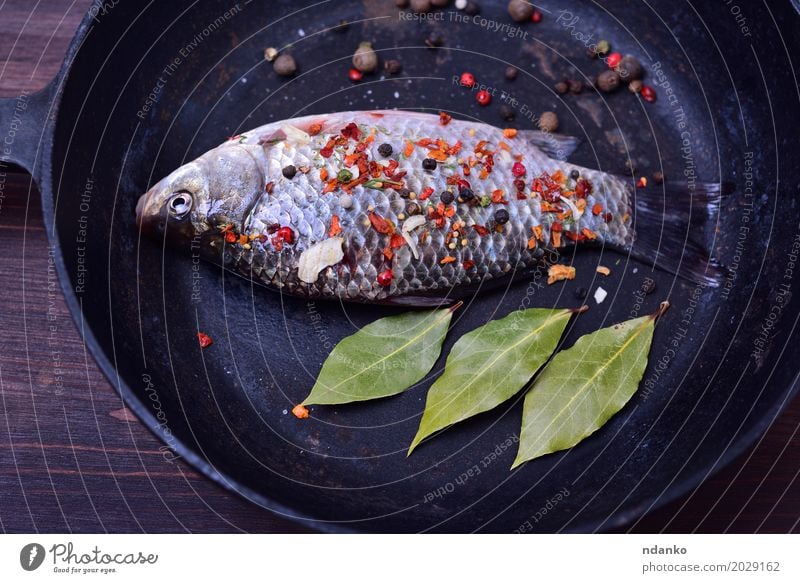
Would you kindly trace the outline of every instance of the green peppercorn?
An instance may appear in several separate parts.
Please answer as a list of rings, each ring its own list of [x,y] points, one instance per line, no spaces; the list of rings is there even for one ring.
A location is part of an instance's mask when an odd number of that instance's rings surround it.
[[[482,195],[480,199],[480,205],[483,207],[487,207],[491,204],[491,200],[490,196],[486,195]]]
[[[437,161],[431,158],[425,158],[422,163],[422,166],[424,170],[429,171],[435,170],[437,167]]]
[[[338,172],[337,176],[337,180],[342,183],[346,183],[352,181],[353,177],[352,172],[346,169],[343,169]]]
[[[378,151],[380,155],[384,157],[388,157],[393,153],[393,149],[391,145],[387,143],[384,143],[379,146]]]
[[[282,169],[282,173],[284,177],[288,179],[292,179],[296,174],[297,171],[295,166],[293,165],[288,165]]]
[[[509,212],[505,209],[500,208],[496,211],[494,215],[494,219],[497,224],[502,225],[508,222],[510,218]]]

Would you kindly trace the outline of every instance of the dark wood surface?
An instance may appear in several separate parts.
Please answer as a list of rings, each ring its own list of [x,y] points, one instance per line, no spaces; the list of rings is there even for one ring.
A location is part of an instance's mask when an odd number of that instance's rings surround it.
[[[182,462],[166,462],[158,449],[162,444],[131,414],[85,350],[48,262],[48,243],[43,227],[38,191],[27,175],[10,173],[0,195],[0,410],[0,528],[6,532],[302,532],[304,528],[254,506],[208,481]],[[795,400],[755,446],[688,495],[645,517],[624,531],[645,532],[800,532],[800,398]],[[43,87],[57,70],[70,40],[90,0],[48,0],[40,4],[22,0],[0,0],[0,95],[9,96]]]

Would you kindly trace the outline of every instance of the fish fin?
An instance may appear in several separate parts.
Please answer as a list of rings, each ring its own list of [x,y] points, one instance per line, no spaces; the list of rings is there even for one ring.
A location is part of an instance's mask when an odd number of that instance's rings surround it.
[[[518,130],[518,136],[528,141],[534,145],[550,158],[562,161],[567,160],[574,152],[581,142],[580,138],[535,130]]]
[[[733,183],[695,183],[691,189],[684,183],[665,183],[661,186],[637,189],[633,196],[635,209],[634,226],[636,239],[629,251],[632,256],[690,281],[710,287],[718,287],[728,272],[711,254],[721,203],[734,189]]]
[[[453,305],[457,300],[451,297],[419,296],[407,295],[391,297],[377,302],[382,305],[401,307],[424,308],[428,308],[447,307]]]

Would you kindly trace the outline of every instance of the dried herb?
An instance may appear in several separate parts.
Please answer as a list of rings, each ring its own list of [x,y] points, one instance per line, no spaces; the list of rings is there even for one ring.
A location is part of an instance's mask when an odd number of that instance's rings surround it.
[[[409,449],[409,455],[422,440],[434,433],[453,424],[493,408],[514,396],[531,378],[548,359],[555,349],[574,310],[562,309],[529,309],[515,312],[504,318],[490,322],[464,335],[457,341],[448,357],[444,372],[429,391],[425,410],[417,433]]]
[[[527,461],[549,453],[570,448],[599,429],[628,402],[637,389],[646,367],[656,319],[670,306],[665,301],[656,313],[618,324],[581,337],[571,348],[558,353],[542,372],[525,397],[519,451],[511,469]]]
[[[311,392],[302,404],[337,404],[374,399],[403,392],[423,378],[430,370],[440,355],[442,343],[446,335],[453,312],[461,303],[451,308],[413,312],[383,318],[371,323],[352,335],[340,341],[326,360]]]

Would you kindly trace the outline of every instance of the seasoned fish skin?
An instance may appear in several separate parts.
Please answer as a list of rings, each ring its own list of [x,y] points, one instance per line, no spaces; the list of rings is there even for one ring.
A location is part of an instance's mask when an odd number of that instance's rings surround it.
[[[630,188],[615,176],[552,159],[528,139],[538,133],[520,131],[512,138],[493,126],[454,119],[444,126],[437,115],[400,111],[378,111],[309,116],[263,126],[232,139],[193,162],[199,172],[212,175],[214,184],[238,184],[244,192],[261,182],[261,192],[242,195],[235,212],[224,212],[225,223],[209,221],[209,210],[219,206],[219,187],[197,202],[191,216],[192,234],[221,232],[221,237],[204,237],[202,243],[216,248],[206,256],[219,257],[225,267],[257,282],[297,296],[380,303],[405,296],[445,296],[536,267],[546,250],[578,243],[584,240],[626,249],[634,242]],[[341,170],[356,171],[345,159],[361,143],[365,159],[384,166],[394,159],[398,164],[392,175],[406,172],[400,181],[380,187],[357,184],[344,192],[340,181],[331,192],[324,192]],[[321,269],[313,282],[302,281],[298,267],[305,251],[333,237],[341,240],[342,261]],[[567,179],[559,190],[565,197],[550,204],[532,189],[534,178],[559,172]],[[449,155],[432,170],[425,170],[422,162],[432,154],[429,148],[416,145],[425,140],[443,140],[448,152],[459,142],[460,152]],[[442,192],[449,190],[457,200],[461,189],[455,180],[467,180],[475,195],[472,204],[455,201],[445,205],[440,217]],[[401,238],[411,204],[421,207],[426,223],[407,234],[410,244]],[[159,208],[157,192],[176,190],[169,176],[146,195],[141,207]],[[333,138],[356,127],[359,137],[333,149],[328,158],[320,154]],[[574,170],[592,189],[582,197],[574,193],[577,181],[569,178]],[[493,151],[491,172],[480,177],[486,155],[475,154]],[[245,158],[243,150],[252,161],[240,164],[220,163],[228,157]],[[292,242],[279,239],[277,228],[291,228]],[[378,151],[382,143],[391,145],[393,153],[386,158]],[[515,176],[512,170],[516,161],[525,167],[525,176]],[[521,179],[526,183],[519,199],[514,181]],[[501,202],[474,203],[493,194]],[[225,239],[225,228],[238,237],[235,243]],[[289,165],[298,170],[291,178],[282,173]],[[497,213],[507,211],[508,220],[501,225]],[[230,189],[223,189],[226,200],[236,196]],[[426,189],[434,189],[426,200],[419,200]],[[392,234],[376,228],[375,216],[379,227],[387,225]],[[391,272],[389,285],[380,273]],[[464,176],[470,157],[475,163]],[[561,212],[544,211],[555,204]],[[583,209],[575,219],[576,204]],[[463,225],[454,234],[453,224]]]

